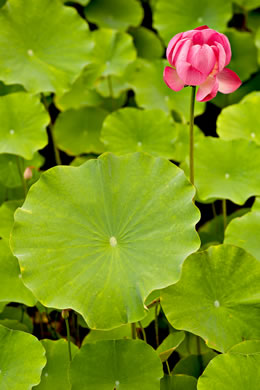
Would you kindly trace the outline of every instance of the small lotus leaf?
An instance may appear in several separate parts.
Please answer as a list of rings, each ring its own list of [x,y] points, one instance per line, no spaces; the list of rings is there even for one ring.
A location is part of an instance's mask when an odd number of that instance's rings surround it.
[[[217,125],[217,132],[220,137],[224,139],[231,139],[242,138],[253,141],[260,145],[260,121],[259,114],[260,96],[260,92],[252,92],[251,94],[246,96],[242,101],[237,104],[232,105],[222,110],[218,118]]]
[[[103,69],[102,70],[101,75],[105,77],[113,75],[118,76],[122,76],[127,66],[136,59],[136,51],[133,42],[133,38],[128,34],[124,32],[120,32],[115,30],[102,28],[97,30],[93,31],[92,36],[94,43],[94,47],[91,53],[91,60]]]
[[[172,373],[175,375],[179,374],[191,376],[198,378],[202,373],[212,359],[217,355],[214,351],[210,350],[209,352],[202,355],[199,354],[193,355],[192,354],[179,360],[175,366],[174,367]]]
[[[102,129],[101,138],[107,150],[119,154],[124,154],[139,151],[150,153],[151,155],[164,157],[170,159],[174,158],[173,149],[173,144],[176,138],[176,132],[174,123],[170,116],[163,111],[159,110],[140,110],[136,108],[127,107],[111,113],[104,121]]]
[[[243,32],[233,29],[228,29],[225,33],[229,40],[231,45],[232,51],[232,55],[230,63],[227,66],[238,74],[242,81],[249,79],[251,74],[256,72],[258,70],[257,59],[257,50],[255,46],[252,33],[243,31]]]
[[[225,28],[227,23],[232,16],[232,2],[228,0],[221,0],[213,1],[209,4],[207,0],[187,0],[184,5],[183,0],[176,0],[172,1],[166,0],[157,0],[154,15],[154,26],[164,40],[165,44],[167,45],[172,37],[177,33],[192,29],[202,25],[207,25],[216,30],[221,31]]]
[[[25,283],[36,295],[39,301],[48,307],[71,308],[82,314],[90,328],[111,329],[126,323],[140,321],[146,313],[143,303],[151,291],[165,287],[178,280],[182,263],[187,256],[199,248],[199,240],[194,227],[199,218],[199,213],[192,201],[194,190],[180,169],[165,159],[155,158],[143,153],[136,153],[119,157],[107,153],[95,160],[90,160],[79,167],[56,167],[42,174],[41,178],[30,190],[22,208],[16,211],[12,243],[13,249],[21,264]]]
[[[163,379],[161,381],[161,385],[160,390],[197,390],[197,381],[194,377],[186,375],[175,375],[171,376],[165,375]]]
[[[88,54],[93,44],[89,37],[87,24],[72,7],[66,7],[58,0],[10,0],[0,11],[0,79],[9,84],[16,83],[24,85],[27,90],[33,92],[48,92],[63,91],[67,89],[88,62]]]
[[[70,155],[77,155],[87,153],[101,154],[104,150],[104,146],[99,139],[100,138],[101,128],[104,120],[107,115],[107,112],[99,108],[90,108],[87,107],[76,110],[69,110],[61,113],[55,123],[54,130],[55,138],[59,149],[63,150]]]
[[[158,36],[151,30],[142,26],[137,28],[132,28],[128,31],[133,37],[135,46],[137,50],[138,57],[146,58],[146,59],[150,60],[158,58],[161,58],[163,54],[164,48]]]
[[[68,351],[68,343],[63,339],[56,341],[46,339],[41,341],[42,344],[46,352],[47,363],[42,372],[41,381],[39,385],[32,389],[39,390],[70,390],[71,386],[69,382],[69,367],[70,365]],[[71,342],[71,346],[72,358],[77,352],[78,348]]]
[[[228,140],[212,137],[206,137],[198,142],[195,146],[195,185],[197,189],[197,195],[199,200],[203,202],[209,202],[217,198],[228,199],[237,204],[242,205],[251,196],[260,194],[260,172],[259,168],[260,162],[260,146],[253,142],[242,139]],[[184,170],[188,173],[188,164],[187,161],[183,165]]]
[[[33,331],[33,323],[31,318],[27,313],[25,307],[21,306],[16,307],[10,306],[6,306],[4,310],[0,313],[0,319],[3,320],[9,319],[10,320],[15,320],[21,322],[25,325],[28,330],[28,332],[32,333]]]
[[[235,245],[243,248],[254,256],[260,261],[260,241],[259,237],[260,227],[260,209],[254,209],[242,217],[233,219],[227,228],[225,232],[225,243]]]
[[[45,110],[38,97],[26,93],[20,92],[0,97],[0,115],[1,119],[0,128],[0,153],[9,153],[21,156],[28,160],[33,158],[33,153],[47,145],[48,139],[46,131],[46,127],[49,122],[49,116]]]
[[[72,386],[72,390],[112,390],[113,388],[117,390],[160,390],[160,379],[163,375],[162,365],[158,356],[151,346],[140,340],[129,340],[100,341],[95,343],[87,344],[81,348],[72,361],[70,372],[70,379]]]
[[[162,306],[166,316],[171,324],[177,329],[184,329],[202,337],[210,347],[222,352],[227,350],[235,344],[245,339],[251,339],[260,337],[259,323],[260,319],[260,295],[259,291],[260,275],[260,263],[252,256],[240,248],[227,245],[212,246],[206,251],[193,254],[184,262],[181,280],[176,284],[162,291]]]
[[[45,351],[40,342],[33,336],[27,333],[6,328],[0,325],[0,348],[1,352],[0,357],[0,388],[4,390],[28,390],[39,383],[42,370],[46,363]]]
[[[87,19],[91,22],[96,24],[101,27],[110,28],[123,31],[127,29],[130,26],[136,26],[140,24],[142,20],[143,16],[143,10],[141,4],[136,0],[92,0],[89,5],[85,9],[85,14]]]
[[[159,346],[157,349],[157,352],[163,362],[167,360],[174,351],[183,341],[185,337],[185,332],[181,331],[179,332],[171,332],[164,340]]]
[[[0,302],[14,302],[23,303],[29,306],[35,306],[36,300],[31,291],[27,289],[23,283],[21,278],[21,274],[18,262],[16,258],[12,254],[8,246],[4,241],[5,240],[0,240],[0,267],[1,271],[0,276]]]
[[[151,62],[144,59],[139,59],[137,63],[136,70],[133,74],[129,83],[131,84],[136,96],[137,103],[140,107],[150,109],[161,109],[168,113],[172,111],[176,112],[184,123],[189,121],[189,106],[191,90],[189,87],[177,92],[172,91],[163,81],[163,73],[164,69],[167,64],[167,60],[155,60]],[[202,114],[205,108],[205,103],[195,104],[195,115]]]
[[[184,340],[176,350],[181,358],[186,357],[192,354],[193,355],[199,355],[206,354],[212,350],[206,345],[204,340],[198,336],[195,335],[189,332],[185,332],[185,338]]]
[[[198,390],[246,390],[259,390],[260,376],[260,372],[259,368],[260,364],[260,353],[256,354],[248,355],[228,353],[229,354],[223,354],[218,356],[211,361],[201,377],[198,379]]]

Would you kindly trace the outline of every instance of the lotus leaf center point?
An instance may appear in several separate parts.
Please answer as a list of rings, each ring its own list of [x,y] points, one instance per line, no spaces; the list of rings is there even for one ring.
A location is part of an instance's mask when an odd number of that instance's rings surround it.
[[[117,239],[113,236],[112,236],[109,241],[111,246],[114,247],[117,245]]]

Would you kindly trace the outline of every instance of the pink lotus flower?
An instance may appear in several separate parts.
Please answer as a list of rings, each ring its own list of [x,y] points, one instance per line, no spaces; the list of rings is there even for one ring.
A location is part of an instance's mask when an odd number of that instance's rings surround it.
[[[223,34],[217,32],[204,25],[195,29],[180,33],[174,36],[169,43],[167,50],[167,59],[172,67],[167,66],[164,71],[164,80],[168,87],[176,91],[181,90],[185,85],[194,86],[199,86],[196,97],[196,101],[205,102],[214,98],[218,91],[225,94],[233,92],[241,85],[241,81],[235,72],[225,67],[228,65],[231,59],[231,48],[228,38]]]

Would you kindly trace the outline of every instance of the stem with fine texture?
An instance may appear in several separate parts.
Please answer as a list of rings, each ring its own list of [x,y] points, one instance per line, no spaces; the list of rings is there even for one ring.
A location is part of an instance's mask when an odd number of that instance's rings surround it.
[[[143,339],[146,343],[147,341],[145,330],[142,325],[141,321],[139,321],[138,324],[141,330],[143,338]]]
[[[136,334],[136,323],[132,323],[131,325],[131,329],[132,339],[136,339],[137,335]]]
[[[70,331],[69,324],[69,322],[68,318],[65,318],[65,320],[67,335],[68,347],[69,359],[70,363],[72,361],[71,346]]]
[[[23,160],[22,161],[21,157],[17,156],[17,162],[18,170],[21,178],[22,186],[23,184],[24,196],[26,197],[28,190],[26,181],[24,177],[24,173]]]
[[[160,309],[160,303],[157,303],[155,307],[155,327],[156,343],[157,348],[159,345],[159,331],[158,316]]]
[[[222,202],[223,219],[224,233],[227,225],[227,210],[226,199],[223,199]]]
[[[194,130],[193,132],[194,124],[194,110],[195,102],[196,86],[192,86],[191,98],[190,105],[190,130],[189,134],[190,142],[190,153],[189,158],[190,156],[189,162],[190,162],[189,166],[190,172],[190,181],[194,186]]]

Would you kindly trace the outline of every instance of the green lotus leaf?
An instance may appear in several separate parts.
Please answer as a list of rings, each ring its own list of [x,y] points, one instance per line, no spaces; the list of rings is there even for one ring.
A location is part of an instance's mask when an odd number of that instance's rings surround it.
[[[195,185],[197,189],[198,200],[204,202],[211,202],[217,198],[228,199],[241,206],[251,196],[260,194],[260,172],[259,168],[260,162],[260,146],[253,142],[242,139],[228,140],[212,137],[206,137],[195,144]],[[186,173],[189,171],[187,159],[182,166]]]
[[[4,240],[0,240],[0,267],[1,271],[0,276],[0,302],[14,302],[23,303],[29,306],[35,306],[36,300],[31,291],[26,288],[22,281],[21,277],[21,273],[17,259],[13,256],[7,244]]]
[[[45,355],[45,351],[40,342],[33,336],[27,333],[6,328],[0,325],[0,348],[1,352],[0,357],[0,388],[4,390],[28,390],[39,383],[42,370],[46,363]]]
[[[260,353],[260,340],[246,340],[232,347],[228,352],[231,353],[236,353],[248,355],[253,354]]]
[[[33,331],[33,323],[31,318],[27,313],[24,307],[20,306],[18,307],[6,306],[2,312],[0,314],[0,319],[3,320],[7,320],[7,319],[11,320],[15,320],[23,323],[26,327],[28,331],[28,332],[32,333]]]
[[[227,23],[232,16],[232,2],[224,0],[211,2],[210,5],[207,0],[188,0],[185,4],[185,8],[182,0],[176,0],[172,1],[164,0],[157,0],[157,1],[154,13],[154,26],[164,40],[165,44],[167,45],[172,37],[177,33],[193,29],[201,25],[207,25],[211,28],[222,32],[225,28]]]
[[[252,33],[238,31],[234,29],[228,29],[225,33],[229,40],[231,45],[232,51],[232,55],[231,60],[228,67],[234,71],[238,74],[242,81],[249,79],[251,74],[256,72],[258,70],[257,59],[257,50],[255,46]]]
[[[227,228],[225,232],[225,243],[235,245],[245,249],[245,250],[251,254],[260,261],[260,241],[257,232],[260,232],[260,209],[254,210],[254,207],[250,212],[243,216],[242,217],[233,219]]]
[[[3,311],[7,303],[0,302],[0,313]]]
[[[163,341],[159,346],[157,349],[157,352],[163,362],[167,360],[174,351],[183,341],[185,337],[185,332],[180,331],[182,332],[171,332]]]
[[[91,155],[87,155],[79,156],[75,158],[74,158],[70,164],[72,166],[77,167],[83,164],[87,161],[91,159],[95,159],[98,157],[95,155],[89,154]]]
[[[38,97],[26,93],[20,92],[0,97],[0,115],[1,119],[0,130],[0,153],[8,153],[22,156],[23,157],[28,160],[33,158],[33,154],[38,150],[46,146],[48,142],[46,128],[49,122],[49,116],[45,110]]]
[[[92,38],[94,42],[94,47],[91,53],[91,60],[100,67],[102,71],[101,74],[104,78],[105,77],[113,75],[118,76],[122,76],[124,72],[128,65],[136,59],[136,51],[133,42],[133,38],[127,33],[114,30],[110,29],[101,28],[92,32]]]
[[[0,181],[0,204],[1,204],[7,200],[19,200],[23,198],[24,198],[24,189],[23,187],[11,188],[5,187]]]
[[[192,354],[193,355],[199,355],[206,354],[212,350],[206,345],[204,340],[197,336],[189,332],[185,332],[185,338],[183,342],[178,346],[176,350],[181,358],[186,357]]]
[[[23,332],[30,333],[28,327],[27,328],[26,324],[19,322],[21,321],[9,319],[5,319],[1,320],[0,318],[0,325],[5,327],[6,328],[13,330],[18,330]]]
[[[128,31],[133,37],[135,46],[137,50],[138,57],[145,58],[149,60],[157,59],[162,57],[164,50],[164,48],[159,38],[156,33],[149,29],[142,26],[137,28],[132,28]]]
[[[91,330],[84,339],[82,343],[82,345],[103,340],[115,340],[126,339],[131,339],[132,337],[131,325],[130,324],[126,324],[114,329],[106,331],[98,330]]]
[[[248,10],[253,10],[251,9],[259,8],[260,6],[260,0],[236,0],[235,3],[239,5],[245,9]]]
[[[136,71],[132,76],[131,80],[129,81],[136,95],[136,100],[138,105],[143,108],[150,109],[160,109],[168,113],[174,111],[177,113],[183,122],[188,122],[189,118],[189,104],[191,91],[189,87],[177,92],[172,91],[163,81],[163,72],[165,67],[168,64],[166,60],[153,60],[153,62],[143,59],[139,59],[137,63]],[[205,108],[205,103],[195,104],[195,115],[202,114]]]
[[[29,184],[33,183],[38,177],[38,173],[36,169],[42,166],[44,162],[44,158],[38,153],[36,153],[31,160],[24,160],[17,156],[10,154],[0,154],[0,182],[6,187],[15,189],[22,186],[22,182],[19,165],[21,165],[22,172],[28,167],[33,167],[33,176],[31,180],[29,180]],[[18,191],[17,195],[14,199],[21,199],[22,197]],[[6,199],[13,199],[11,196],[11,198]]]
[[[0,96],[4,96],[12,93],[21,92],[25,92],[25,90],[22,86],[18,84],[6,85],[1,81],[0,82]]]
[[[73,308],[83,316],[90,328],[105,330],[117,327],[125,323],[135,322],[144,318],[146,311],[143,302],[151,291],[165,287],[179,279],[181,265],[187,255],[197,250],[199,246],[199,239],[194,227],[199,218],[199,213],[192,201],[194,190],[181,170],[166,160],[139,153],[118,157],[107,153],[95,160],[90,160],[79,167],[56,167],[44,173],[36,184],[30,189],[23,207],[16,211],[12,243],[13,250],[23,268],[23,276],[25,283],[34,293],[40,302],[48,307],[65,308]],[[164,267],[161,267],[163,257]]]
[[[87,107],[76,110],[69,110],[64,112],[59,115],[54,127],[55,138],[59,149],[63,150],[70,155],[77,155],[87,153],[101,154],[104,150],[104,146],[99,139],[100,138],[101,128],[104,120],[107,115],[107,112],[99,108],[90,108]]]
[[[0,11],[0,79],[8,84],[16,83],[24,85],[26,89],[32,92],[60,92],[66,90],[89,61],[88,55],[93,44],[89,36],[87,23],[77,13],[72,7],[66,7],[58,0],[10,0]],[[26,24],[23,16],[26,15]]]
[[[127,107],[111,113],[105,120],[102,128],[101,139],[105,146],[106,150],[120,154],[124,154],[139,151],[150,153],[151,155],[164,157],[170,159],[172,159],[174,155],[172,146],[176,138],[176,133],[173,120],[171,119],[170,115],[160,110],[140,110],[136,108]]]
[[[74,358],[71,364],[70,375],[70,379],[72,386],[72,390],[109,390],[113,389],[120,390],[160,390],[160,379],[163,375],[162,365],[158,356],[151,346],[140,340],[125,340],[101,341],[100,342],[87,344],[81,348]]]
[[[255,44],[258,50],[258,64],[260,64],[260,26],[256,32],[255,39]]]
[[[198,379],[198,390],[236,390],[240,389],[247,390],[258,390],[260,381],[260,372],[259,368],[260,362],[260,354],[251,355],[235,354],[230,353],[224,354],[218,356],[211,361],[201,377]]]
[[[251,339],[260,337],[259,321],[260,317],[259,307],[260,303],[259,289],[260,271],[260,264],[254,257],[240,248],[227,245],[212,246],[206,251],[193,254],[184,262],[181,280],[176,284],[162,291],[162,306],[166,316],[173,327],[177,329],[184,329],[202,337],[210,347],[222,352],[227,350],[235,344],[245,339]]]
[[[16,209],[22,205],[23,201],[24,200],[10,200],[12,201],[7,201],[2,204],[0,208],[0,237],[8,242],[10,237],[10,233],[12,229],[14,221],[14,213]]]
[[[201,240],[201,245],[202,247],[209,244],[210,243],[214,242],[219,244],[224,242],[224,227],[223,214],[221,214],[208,221],[199,228],[199,233]],[[227,216],[227,225],[235,218],[241,217],[242,216],[250,211],[250,209],[248,208],[242,208]]]
[[[253,141],[260,145],[260,127],[259,110],[258,108],[260,104],[260,92],[252,92],[251,94],[246,96],[242,101],[238,103],[223,109],[218,117],[217,124],[217,132],[220,137],[224,139],[231,139],[242,138]]]
[[[192,376],[196,378],[200,378],[199,377],[212,359],[218,354],[212,350],[202,355],[190,355],[181,359],[177,363],[174,367],[172,373],[174,375],[180,374],[185,375]]]
[[[197,390],[197,381],[195,377],[184,375],[172,375],[174,376],[165,375],[163,379],[161,381],[161,385],[160,390]]]
[[[69,363],[68,347],[68,343],[63,339],[56,341],[46,339],[41,341],[42,344],[46,352],[47,363],[43,369],[41,377],[41,381],[39,385],[32,389],[39,390],[70,390],[71,386],[69,382],[69,376],[68,376],[70,361]],[[71,348],[72,356],[73,358],[79,349],[71,342]]]
[[[123,31],[128,29],[129,26],[136,26],[140,24],[143,18],[143,10],[141,5],[139,1],[135,0],[110,0],[109,2],[106,0],[92,0],[85,9],[85,14],[87,19],[91,22],[96,24],[101,27],[110,28]]]

